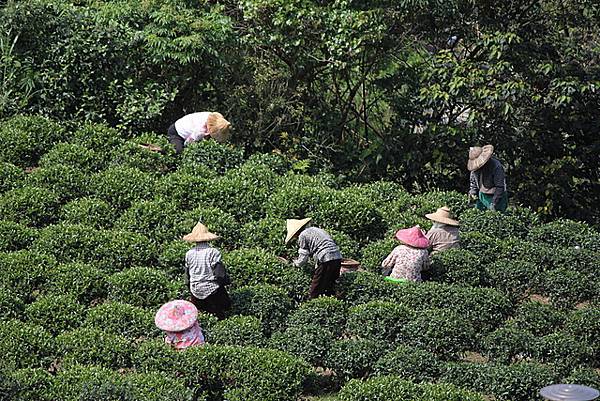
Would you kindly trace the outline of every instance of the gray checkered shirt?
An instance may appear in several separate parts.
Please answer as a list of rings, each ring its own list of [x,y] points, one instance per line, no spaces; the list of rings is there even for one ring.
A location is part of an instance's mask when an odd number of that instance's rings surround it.
[[[300,267],[307,263],[308,259],[311,257],[315,258],[316,263],[324,263],[333,260],[343,259],[342,258],[339,248],[326,231],[316,227],[310,227],[303,230],[298,237],[299,255],[293,262],[294,265]]]
[[[219,288],[216,278],[213,272],[214,266],[221,261],[221,254],[219,250],[211,247],[206,243],[198,243],[195,247],[191,249],[186,253],[185,262],[185,269],[189,272],[190,282],[190,290],[195,297],[199,299],[205,299]]]

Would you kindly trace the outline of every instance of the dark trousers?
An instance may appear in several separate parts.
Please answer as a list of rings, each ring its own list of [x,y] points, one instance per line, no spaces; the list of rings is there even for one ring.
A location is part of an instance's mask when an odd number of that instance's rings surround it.
[[[191,301],[197,308],[200,311],[206,312],[215,315],[220,320],[225,319],[225,312],[231,308],[231,300],[224,286],[220,286],[219,288],[205,299],[196,298],[192,293],[191,297]]]
[[[340,277],[341,259],[321,263],[318,263],[313,275],[309,293],[309,298],[313,299],[321,295],[334,296],[335,294],[335,281]]]
[[[175,124],[171,124],[171,125],[168,129],[167,133],[169,142],[175,147],[176,154],[180,154],[183,150],[184,146],[184,140],[177,132],[175,126]]]

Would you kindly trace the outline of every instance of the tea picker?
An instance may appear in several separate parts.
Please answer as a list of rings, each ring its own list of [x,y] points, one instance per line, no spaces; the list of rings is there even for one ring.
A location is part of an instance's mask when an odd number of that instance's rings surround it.
[[[165,343],[170,345],[177,350],[181,350],[193,346],[203,345],[205,341],[202,331],[197,321],[198,311],[196,307],[190,302],[183,300],[175,300],[162,305],[155,315],[155,323],[157,327],[165,332]]]
[[[459,222],[454,219],[448,207],[445,206],[440,208],[434,213],[426,214],[425,217],[433,222],[432,228],[427,232],[426,236],[430,242],[430,246],[432,250],[431,254],[454,248],[459,248],[460,246]]]
[[[556,401],[590,401],[595,400],[600,396],[600,392],[593,388],[581,385],[573,384],[556,384],[545,387],[540,390],[540,394],[545,400]]]
[[[421,272],[429,268],[429,259],[428,248],[430,244],[418,225],[411,228],[398,230],[394,237],[401,243],[382,261],[382,272],[388,280],[395,281],[414,281],[418,282],[422,281]]]
[[[169,141],[175,148],[177,154],[181,153],[185,146],[197,141],[212,138],[218,142],[225,142],[228,138],[231,125],[219,112],[196,112],[184,116],[179,119],[169,127],[167,132]]]
[[[505,171],[499,160],[493,157],[494,146],[490,145],[486,145],[482,147],[471,147],[469,151],[469,159],[467,163],[467,168],[470,172],[470,183],[469,196],[472,201],[475,201],[475,207],[480,210],[505,211],[508,205],[508,199],[506,187]]]

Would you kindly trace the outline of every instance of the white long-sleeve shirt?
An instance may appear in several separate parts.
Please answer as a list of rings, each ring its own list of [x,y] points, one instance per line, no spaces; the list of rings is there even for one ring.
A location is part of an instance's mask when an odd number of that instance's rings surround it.
[[[207,122],[210,112],[197,112],[186,115],[175,122],[175,128],[179,136],[185,139],[185,144],[187,144],[203,139],[208,136],[208,131]]]

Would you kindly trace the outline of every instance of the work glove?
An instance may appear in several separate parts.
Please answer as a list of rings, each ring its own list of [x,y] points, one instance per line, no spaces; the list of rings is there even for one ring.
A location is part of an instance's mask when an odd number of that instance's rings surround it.
[[[496,211],[496,206],[492,203],[491,205],[490,203],[489,210],[494,211]]]

